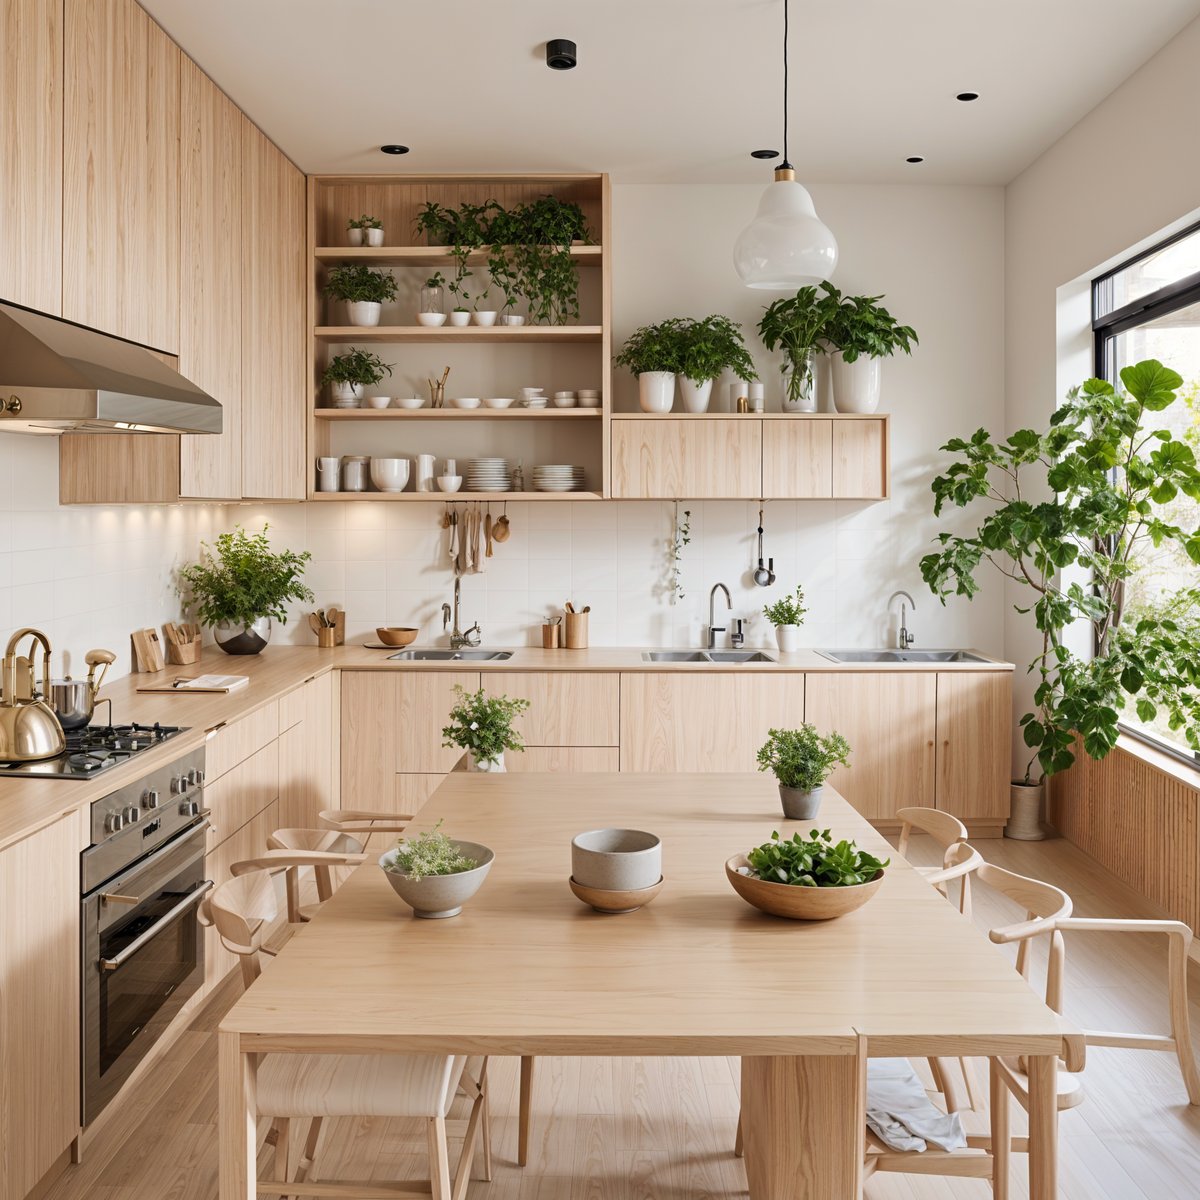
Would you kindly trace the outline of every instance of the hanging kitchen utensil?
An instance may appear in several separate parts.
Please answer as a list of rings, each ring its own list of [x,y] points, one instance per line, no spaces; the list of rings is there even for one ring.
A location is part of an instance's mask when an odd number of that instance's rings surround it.
[[[764,567],[763,548],[763,508],[760,506],[757,533],[757,549],[758,557],[757,566],[753,573],[753,580],[756,585],[766,587],[772,586],[775,582],[776,578],[773,568],[773,557],[769,561],[769,565]]]
[[[489,558],[493,556],[493,525],[489,503],[485,518],[484,532],[486,543],[485,557]]]
[[[510,533],[510,523],[506,513],[506,502],[504,502],[501,516],[493,528],[493,537],[494,541],[503,543],[508,540]]]

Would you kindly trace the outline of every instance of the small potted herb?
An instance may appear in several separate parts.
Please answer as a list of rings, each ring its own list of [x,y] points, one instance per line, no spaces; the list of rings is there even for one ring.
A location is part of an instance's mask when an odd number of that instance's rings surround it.
[[[745,345],[740,325],[724,315],[714,314],[700,320],[684,319],[678,328],[681,340],[680,359],[680,388],[685,411],[697,414],[707,412],[713,383],[724,371],[729,370],[739,379],[749,382],[758,378],[753,362]]]
[[[735,891],[751,905],[773,915],[794,919],[821,920],[847,915],[868,901],[881,886],[890,858],[881,860],[847,839],[834,843],[830,830],[811,829],[807,840],[798,832],[786,840],[776,830],[769,841],[742,855],[735,855],[726,861],[726,874]]]
[[[812,820],[819,812],[824,783],[837,765],[848,766],[850,747],[845,738],[835,731],[824,736],[820,735],[814,726],[806,723],[793,730],[770,729],[768,740],[757,752],[757,762],[759,771],[770,770],[776,777],[784,816],[790,819]]]
[[[831,358],[835,407],[839,413],[873,413],[879,404],[882,359],[902,350],[908,355],[919,339],[911,327],[899,325],[889,312],[878,303],[883,296],[842,296],[835,287],[825,284],[836,305],[824,328],[824,337],[834,349]]]
[[[446,322],[446,316],[443,309],[445,279],[440,271],[435,273],[425,281],[421,293],[421,310],[417,315],[419,324],[429,327],[440,327]]]
[[[373,353],[357,349],[331,358],[322,376],[321,383],[330,386],[334,408],[356,408],[363,397],[366,387],[373,387],[386,376],[392,375],[392,368]]]
[[[524,699],[488,695],[482,688],[475,692],[468,692],[458,684],[453,689],[459,700],[450,712],[450,724],[443,728],[444,746],[461,748],[467,752],[468,771],[505,772],[504,751],[521,752],[526,747],[513,727],[514,719],[529,708],[530,702]]]
[[[628,337],[613,361],[637,376],[641,409],[646,412],[663,413],[671,411],[674,399],[675,376],[682,370],[682,338],[680,332],[680,320],[675,318],[657,324],[640,327]]]
[[[464,903],[478,891],[490,870],[494,859],[494,852],[482,844],[450,838],[440,831],[441,821],[433,830],[422,831],[416,838],[401,838],[395,847],[380,857],[379,864],[394,891],[412,909],[415,917],[434,919],[454,917],[459,914]]]
[[[770,623],[775,627],[778,646],[781,652],[791,652],[799,649],[800,626],[807,611],[804,605],[804,596],[801,584],[797,585],[794,596],[789,594],[774,602],[764,606],[763,612]]]
[[[363,215],[358,218],[351,218],[347,224],[349,246],[362,246],[381,247],[384,243],[384,231],[382,222],[378,218],[368,215]]]
[[[331,298],[346,303],[350,325],[369,327],[380,324],[383,303],[395,300],[397,285],[391,273],[374,270],[363,264],[348,264],[335,267],[330,271],[324,287],[325,294]]]
[[[196,611],[201,621],[213,628],[216,643],[229,654],[258,654],[270,639],[272,618],[286,624],[288,602],[312,602],[314,593],[300,579],[312,553],[287,550],[276,553],[271,550],[265,524],[259,533],[250,535],[240,526],[215,538],[215,546],[202,542],[202,561],[180,570],[181,589],[188,607]]]
[[[782,350],[783,358],[780,369],[784,377],[784,393],[781,406],[785,412],[816,412],[818,407],[815,368],[815,362],[826,327],[838,306],[831,285],[825,282],[819,286],[803,287],[793,296],[779,299],[766,308],[758,324],[759,336],[769,351]]]

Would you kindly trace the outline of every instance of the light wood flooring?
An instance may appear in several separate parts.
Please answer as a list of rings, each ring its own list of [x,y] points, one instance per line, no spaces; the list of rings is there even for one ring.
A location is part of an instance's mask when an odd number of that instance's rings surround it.
[[[738,1062],[726,1059],[575,1059],[539,1059],[534,1100],[535,1123],[529,1165],[515,1167],[516,1059],[492,1059],[491,1076],[496,1168],[493,1183],[472,1182],[470,1200],[696,1200],[746,1196],[745,1173],[732,1151],[738,1103]],[[48,1192],[48,1200],[217,1200],[215,1025],[239,989],[226,987],[151,1071],[85,1153]],[[1061,1118],[1061,1194],[1063,1200],[1173,1200],[1200,1195],[1200,1108],[1189,1107],[1172,1055],[1093,1048],[1085,1076],[1087,1101]],[[1091,1028],[1166,1031],[1165,942],[1108,935],[1072,935],[1067,948],[1067,1009],[1074,1021]],[[318,1155],[318,1177],[419,1179],[426,1174],[424,1130],[418,1123],[361,1119],[328,1124]],[[1155,916],[1149,906],[1107,878],[1091,860],[1062,839],[1040,843],[980,842],[985,857],[1011,869],[1055,882],[1073,896],[1078,915]],[[953,1200],[991,1195],[984,1181],[877,1175],[866,1184],[866,1200]],[[979,895],[975,920],[982,926],[999,924],[1016,916],[991,896]],[[1192,964],[1192,1028],[1200,1038],[1200,966]],[[909,854],[917,862],[934,862],[934,847],[918,837]],[[1024,1157],[1015,1157],[1014,1197],[1025,1196]],[[968,1126],[984,1131],[985,1120],[968,1113]],[[979,1069],[977,1095],[986,1098],[985,1074]],[[259,1165],[267,1166],[271,1151],[264,1149]]]

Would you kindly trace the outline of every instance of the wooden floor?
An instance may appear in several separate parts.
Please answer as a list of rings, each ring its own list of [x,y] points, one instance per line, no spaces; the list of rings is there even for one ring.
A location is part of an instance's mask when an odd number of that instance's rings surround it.
[[[736,1059],[543,1059],[538,1062],[533,1146],[527,1168],[514,1166],[517,1075],[513,1059],[492,1059],[493,1130],[498,1159],[493,1183],[472,1182],[470,1200],[687,1200],[746,1196],[745,1175],[732,1150],[738,1102]],[[1200,1108],[1190,1108],[1170,1054],[1090,1049],[1084,1106],[1062,1116],[1060,1194],[1064,1200],[1182,1200],[1200,1193]],[[230,987],[183,1035],[75,1165],[50,1189],[47,1200],[217,1200],[215,1024],[237,990]],[[1165,944],[1103,935],[1075,935],[1068,943],[1067,1007],[1069,1016],[1087,1027],[1166,1031]],[[418,1123],[363,1119],[328,1125],[318,1155],[318,1175],[360,1179],[419,1178],[426,1174],[424,1130]],[[1079,915],[1156,915],[1126,889],[1112,885],[1092,861],[1060,839],[1041,843],[982,842],[985,857],[1009,868],[1054,882],[1072,894]],[[942,1200],[990,1196],[990,1187],[981,1181],[877,1175],[865,1187],[868,1200]],[[1015,917],[981,895],[975,919],[983,927]],[[1200,966],[1192,965],[1192,1027],[1200,1038]],[[933,847],[916,838],[910,856],[917,862],[933,862]],[[1017,1157],[1014,1196],[1025,1196],[1024,1159]],[[968,1125],[983,1132],[986,1122],[968,1113]],[[981,1070],[978,1095],[987,1096]]]

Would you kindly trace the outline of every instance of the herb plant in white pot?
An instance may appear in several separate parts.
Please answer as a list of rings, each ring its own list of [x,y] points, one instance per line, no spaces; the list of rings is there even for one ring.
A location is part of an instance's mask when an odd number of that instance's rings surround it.
[[[325,294],[333,299],[345,302],[350,325],[365,327],[377,326],[380,322],[383,303],[394,301],[398,287],[392,274],[374,270],[362,264],[344,264],[331,269],[324,287]]]
[[[786,730],[770,729],[768,740],[757,752],[758,770],[770,771],[776,776],[784,816],[789,819],[812,820],[819,814],[823,786],[835,767],[849,765],[850,747],[845,738],[836,730],[823,737],[812,724],[803,724],[797,729]]]
[[[384,231],[382,223],[378,218],[368,215],[363,215],[357,218],[350,219],[347,224],[348,234],[348,244],[352,246],[364,246],[379,247],[383,245],[384,237]]]
[[[624,367],[637,376],[639,385],[639,399],[642,410],[649,413],[669,413],[673,407],[676,375],[682,370],[680,319],[670,319],[659,324],[640,327],[631,334],[613,360],[616,365]]]
[[[764,606],[763,612],[770,623],[775,627],[778,646],[781,652],[787,653],[797,650],[799,646],[800,627],[807,609],[804,605],[804,597],[801,585],[797,585],[794,596],[789,594],[774,602]]]
[[[514,719],[531,706],[528,700],[503,696],[489,696],[482,688],[475,692],[470,692],[455,684],[454,691],[459,700],[450,711],[450,724],[443,728],[444,746],[461,748],[467,752],[468,771],[501,772],[505,770],[504,751],[522,752],[526,747],[513,727]]]
[[[374,387],[387,375],[392,375],[392,367],[385,363],[375,354],[358,349],[331,358],[322,376],[322,385],[329,385],[334,408],[342,409],[358,407],[367,386]]]
[[[685,412],[699,414],[707,411],[714,381],[727,369],[744,382],[756,381],[757,373],[744,342],[740,325],[722,314],[713,314],[701,320],[681,319],[677,329],[680,336],[679,368],[679,384]]]
[[[824,284],[836,306],[824,328],[824,337],[834,349],[831,358],[834,400],[838,413],[867,414],[877,411],[880,398],[882,360],[901,350],[911,355],[912,346],[919,341],[912,327],[899,325],[889,312],[877,303],[883,296],[863,296],[843,297],[832,285]]]

